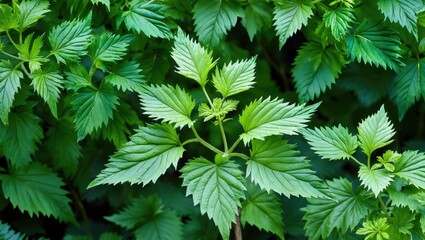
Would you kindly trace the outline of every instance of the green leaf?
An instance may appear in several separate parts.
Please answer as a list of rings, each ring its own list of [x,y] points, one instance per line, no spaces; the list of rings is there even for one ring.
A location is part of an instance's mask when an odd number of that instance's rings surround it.
[[[25,0],[13,6],[17,7],[15,9],[16,14],[17,12],[17,17],[19,28],[21,32],[32,24],[36,22],[40,19],[44,17],[44,14],[49,12],[51,11],[47,8],[49,7],[49,3],[48,1],[36,0],[31,0],[29,1]]]
[[[137,240],[148,239],[174,239],[178,240],[181,239],[182,231],[182,224],[179,218],[175,212],[165,208],[163,204],[158,197],[154,195],[144,197],[143,196],[133,200],[130,206],[121,211],[120,213],[105,217],[108,220],[128,229],[135,229],[134,232]]]
[[[394,95],[393,97],[397,105],[399,113],[399,120],[403,119],[404,116],[407,111],[421,96],[425,96],[425,59],[421,59],[419,60],[410,62],[396,76],[394,80]]]
[[[96,66],[102,66],[102,62],[115,62],[122,59],[122,57],[126,54],[129,43],[135,38],[130,35],[126,35],[122,36],[113,34],[109,32],[102,32],[102,34],[95,36],[89,48],[89,54],[92,60]]]
[[[361,122],[358,126],[358,135],[360,142],[360,146],[366,155],[371,156],[372,152],[377,149],[385,146],[391,143],[393,140],[391,139],[395,134],[392,123],[390,122],[383,106],[382,105],[378,112],[368,117]]]
[[[143,93],[140,94],[141,104],[145,114],[154,119],[157,120],[159,119],[169,123],[174,124],[176,128],[178,127],[182,128],[187,125],[189,127],[193,126],[193,122],[190,117],[192,111],[196,103],[193,101],[191,96],[178,86],[175,88],[171,86],[164,85],[160,86],[158,85],[156,86],[148,86],[144,89]]]
[[[246,184],[247,189],[246,194],[246,200],[242,204],[241,218],[241,222],[244,227],[246,223],[248,223],[253,226],[257,226],[260,230],[263,229],[269,232],[276,234],[280,239],[284,239],[283,226],[282,216],[283,212],[281,205],[277,196],[272,193],[268,193],[252,183],[248,181]]]
[[[270,97],[264,100],[261,98],[252,102],[245,108],[240,116],[239,121],[243,127],[244,133],[240,135],[244,142],[246,144],[253,139],[258,139],[263,140],[266,136],[286,134],[291,135],[296,134],[304,127],[313,113],[319,105],[319,104],[310,105],[310,106],[290,104],[276,98],[276,99],[271,100]]]
[[[352,35],[348,35],[347,41],[348,51],[352,61],[357,60],[358,62],[362,62],[377,66],[382,66],[384,69],[389,68],[397,72],[405,65],[399,58],[401,58],[400,52],[402,51],[400,47],[401,43],[396,31],[387,28],[379,22],[371,23],[365,21],[359,25]]]
[[[206,86],[209,71],[216,65],[217,61],[213,61],[212,52],[209,52],[198,43],[185,34],[180,28],[175,38],[174,45],[171,56],[177,64],[177,73],[194,80],[202,86]]]
[[[222,38],[226,35],[229,30],[236,25],[238,18],[243,16],[243,11],[240,5],[233,1],[220,1],[200,0],[195,3],[193,10],[194,14],[193,16],[195,25],[195,31],[199,39],[199,41],[212,47],[217,46]]]
[[[368,235],[364,238],[367,240],[368,239],[375,239],[381,240],[386,239],[390,239],[390,235],[389,235],[387,230],[389,230],[390,226],[387,222],[387,218],[376,218],[372,220],[368,220],[364,222],[363,223],[363,227],[358,229],[355,234],[362,235]]]
[[[326,197],[323,193],[318,190],[321,184],[320,180],[310,168],[311,166],[307,160],[303,157],[298,156],[299,152],[294,150],[295,146],[287,143],[287,141],[283,140],[278,136],[272,136],[263,141],[259,140],[252,141],[251,157],[247,162],[246,176],[251,176],[252,181],[268,192],[271,190],[279,194],[283,194],[287,197],[293,196],[312,197]]]
[[[205,122],[213,118],[222,119],[231,111],[233,111],[237,109],[237,104],[238,106],[239,101],[233,100],[224,100],[220,98],[214,98],[213,101],[213,108],[211,109],[209,105],[205,103],[201,103],[198,108],[199,116],[204,117],[205,117],[204,122]]]
[[[128,3],[129,9],[123,12],[118,16],[117,21],[117,25],[120,26],[124,20],[127,29],[140,33],[143,32],[147,37],[162,38],[170,38],[172,34],[168,26],[164,21],[164,16],[161,10],[161,5],[153,1],[145,0],[142,1],[138,0],[134,0]]]
[[[334,196],[334,199],[316,198],[307,199],[308,203],[307,207],[302,209],[305,213],[303,218],[306,222],[305,228],[306,234],[311,240],[326,239],[335,228],[343,234],[349,230],[352,231],[360,222],[364,218],[368,215],[369,209],[374,205],[374,200],[366,198],[363,190],[359,190],[353,191],[351,183],[346,179],[341,178],[326,182],[329,188],[329,194]]]
[[[290,37],[304,26],[307,25],[308,20],[313,14],[313,6],[310,1],[295,0],[293,1],[282,1],[279,3],[277,5],[274,12],[274,24],[277,34],[279,37],[279,48],[283,47],[289,37]]]
[[[71,102],[73,110],[76,112],[75,117],[75,121],[78,140],[79,141],[85,138],[87,134],[89,134],[103,126],[106,125],[113,116],[113,111],[116,110],[116,106],[119,104],[118,99],[112,88],[104,84],[100,89],[85,88],[80,90],[76,93],[73,96],[72,102]]]
[[[69,90],[78,91],[78,90],[86,87],[90,87],[92,86],[91,81],[89,74],[86,69],[82,65],[78,64],[74,64],[69,66],[70,70],[70,72],[65,72],[65,73],[67,77],[64,83],[65,88]]]
[[[14,14],[13,9],[13,8],[8,5],[4,4],[0,4],[0,16],[2,16],[0,19],[0,32],[3,32],[12,29],[17,29],[18,27],[18,19],[16,15]]]
[[[402,155],[395,163],[395,169],[394,174],[409,181],[409,183],[419,188],[425,189],[425,153],[419,153],[416,151],[405,151]]]
[[[354,154],[358,146],[357,140],[356,136],[351,135],[347,128],[345,128],[340,125],[337,127],[325,127],[310,129],[304,129],[302,133],[304,137],[312,147],[316,154],[320,155],[322,158],[331,160],[348,159]]]
[[[62,85],[63,81],[63,77],[55,67],[51,67],[54,65],[48,65],[47,69],[39,69],[32,72],[31,75],[32,79],[31,84],[34,88],[38,95],[40,95],[48,105],[52,113],[56,118],[58,117],[57,112],[57,103],[59,99],[59,95],[63,87]]]
[[[105,82],[109,82],[120,90],[125,91],[130,90],[128,91],[140,92],[142,91],[142,87],[145,83],[145,76],[141,72],[140,66],[137,62],[133,61],[125,61],[118,64],[114,65],[105,78]]]
[[[407,29],[411,33],[418,39],[418,34],[417,23],[418,19],[416,15],[424,6],[423,2],[420,0],[396,0],[390,1],[382,0],[378,0],[377,4],[380,11],[384,14],[385,18],[388,18],[390,22],[396,22]]]
[[[230,62],[229,64],[223,66],[221,70],[216,69],[216,72],[213,76],[213,83],[216,89],[221,93],[224,98],[237,94],[241,92],[246,91],[253,87],[255,77],[256,57],[255,57],[241,61],[237,61],[234,63]]]
[[[91,0],[92,3],[96,5],[100,5],[98,4],[100,3],[106,6],[109,12],[110,10],[110,0]]]
[[[17,50],[19,51],[20,57],[24,60],[28,62],[31,73],[32,72],[40,69],[41,67],[42,62],[46,61],[44,58],[39,56],[41,48],[42,48],[43,44],[43,36],[41,36],[37,37],[33,42],[32,40],[33,34],[29,34],[25,39],[23,43],[19,45],[17,45]]]
[[[22,72],[16,69],[15,68],[10,61],[1,60],[0,63],[0,119],[4,124],[8,124],[8,116],[14,100],[16,94],[21,86],[20,80],[23,76]]]
[[[102,184],[115,184],[127,182],[131,184],[141,184],[145,185],[150,182],[155,182],[160,176],[164,174],[171,165],[177,166],[178,161],[182,156],[185,149],[179,145],[181,144],[175,129],[171,125],[162,123],[162,125],[157,124],[139,128],[133,136],[131,136],[130,141],[123,145],[110,159],[104,170],[90,183],[89,188]]]
[[[43,136],[43,131],[39,124],[40,119],[31,112],[33,105],[29,104],[26,106],[21,106],[15,109],[16,110],[9,115],[10,121],[8,125],[4,125],[0,122],[0,148],[6,157],[14,167],[21,167],[26,165],[31,161],[31,157],[35,152],[37,148],[36,143],[39,143]]]
[[[185,224],[183,230],[183,235],[185,240],[217,240],[219,234],[217,228],[214,224],[213,221],[209,220],[207,216],[203,215],[200,215],[199,213],[193,216],[190,216],[190,218]]]
[[[362,166],[361,166],[359,170],[358,175],[361,181],[361,184],[366,187],[374,193],[376,198],[385,188],[387,188],[389,184],[393,181],[393,176],[388,170],[384,169],[371,169],[364,165]]]
[[[12,229],[11,229],[10,225],[6,223],[2,223],[2,221],[0,221],[0,239],[7,239],[20,240],[24,240],[26,236],[23,234],[16,232]]]
[[[200,204],[201,215],[207,213],[208,217],[213,220],[218,227],[222,237],[225,240],[229,239],[231,225],[235,222],[238,209],[241,205],[240,200],[244,198],[244,192],[245,188],[244,183],[243,172],[239,170],[239,166],[232,161],[224,161],[219,164],[213,163],[204,158],[200,157],[190,161],[181,169],[183,180],[183,186],[187,186],[187,195],[193,195],[193,200],[195,205]]]
[[[270,27],[272,23],[272,11],[271,5],[266,2],[262,0],[249,0],[245,8],[241,23],[247,31],[250,39],[252,41],[255,35],[260,32],[263,27]]]
[[[27,211],[30,216],[36,215],[38,217],[40,213],[46,216],[52,216],[61,221],[71,222],[76,223],[73,213],[69,205],[70,199],[66,196],[67,192],[61,188],[64,184],[60,178],[48,168],[38,163],[34,163],[24,168],[13,170],[7,175],[1,175],[0,177],[2,181],[2,190],[5,197],[11,201],[13,207],[18,207],[21,212]]]
[[[92,15],[90,14],[83,20],[64,21],[62,24],[53,28],[49,33],[48,38],[52,48],[51,53],[56,57],[57,61],[66,64],[70,62],[77,62],[80,58],[82,56],[87,54],[86,48],[90,45],[91,32],[90,23],[91,25]]]
[[[344,39],[345,39],[346,34],[347,35],[350,28],[350,23],[352,23],[356,20],[353,14],[353,9],[346,7],[338,7],[340,8],[333,9],[324,13],[323,18],[324,26],[329,29],[332,35],[335,39],[338,42]]]
[[[335,83],[335,79],[339,76],[341,70],[345,65],[345,60],[340,50],[334,47],[323,47],[321,42],[309,42],[300,49],[296,58],[295,59],[295,66],[292,70],[292,75],[294,79],[296,90],[300,99],[303,101],[307,101],[312,100],[317,97],[328,88]]]

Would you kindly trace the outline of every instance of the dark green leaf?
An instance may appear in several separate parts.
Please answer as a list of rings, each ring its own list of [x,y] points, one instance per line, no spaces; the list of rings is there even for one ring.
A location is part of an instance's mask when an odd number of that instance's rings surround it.
[[[21,86],[20,80],[23,76],[22,72],[16,69],[15,68],[10,61],[1,60],[0,63],[0,119],[4,124],[8,124],[9,120],[9,113],[13,103],[16,94]]]

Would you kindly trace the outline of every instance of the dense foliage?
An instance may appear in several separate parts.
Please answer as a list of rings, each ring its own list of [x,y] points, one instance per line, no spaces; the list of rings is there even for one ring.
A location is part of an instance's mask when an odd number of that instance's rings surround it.
[[[160,0],[88,0],[58,1],[36,0],[0,0],[0,182],[0,239],[7,239],[234,239],[421,239],[425,239],[425,153],[425,105],[425,2],[421,0]]]

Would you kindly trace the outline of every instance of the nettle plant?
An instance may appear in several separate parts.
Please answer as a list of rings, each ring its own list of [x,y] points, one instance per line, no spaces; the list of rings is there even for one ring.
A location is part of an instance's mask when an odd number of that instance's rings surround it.
[[[220,68],[216,66],[217,60],[212,59],[212,54],[179,30],[175,38],[172,56],[177,64],[177,72],[182,75],[197,82],[208,100],[207,103],[200,103],[198,108],[199,116],[198,121],[212,121],[221,133],[224,149],[219,149],[209,143],[198,134],[195,118],[191,116],[196,104],[191,95],[178,86],[156,85],[146,86],[140,94],[142,109],[146,115],[161,122],[140,127],[127,143],[122,146],[110,159],[105,168],[88,187],[104,184],[115,184],[127,182],[134,184],[146,184],[154,182],[172,166],[176,167],[184,152],[186,145],[194,143],[201,144],[216,154],[214,160],[198,156],[186,162],[180,171],[188,195],[192,195],[194,205],[199,205],[200,211],[214,221],[224,239],[229,239],[231,224],[235,222],[235,237],[241,236],[241,226],[247,223],[274,233],[281,238],[284,238],[281,206],[276,194],[282,194],[288,197],[295,196],[322,198],[328,197],[321,190],[321,181],[310,168],[310,163],[295,150],[295,146],[282,139],[281,134],[296,135],[305,125],[319,104],[307,106],[286,103],[279,99],[265,98],[256,99],[244,108],[238,119],[244,130],[232,145],[228,144],[225,122],[233,120],[227,117],[229,112],[237,110],[238,101],[230,98],[253,87],[255,77],[256,57],[229,63]],[[128,227],[128,221],[137,220],[132,213],[134,208],[130,207],[122,212],[107,218],[117,224]],[[192,130],[194,137],[183,141],[179,139],[178,130],[186,127]],[[211,99],[207,88],[210,81],[219,93],[220,97]],[[242,141],[249,154],[234,151]],[[208,72],[215,67],[211,82]],[[143,225],[136,232],[137,238],[142,239],[137,233],[142,231]]]
[[[308,198],[308,205],[303,209],[305,213],[304,217],[306,234],[312,239],[319,239],[331,236],[339,238],[347,237],[349,232],[357,228],[355,233],[369,239],[425,239],[425,207],[424,203],[425,191],[425,154],[417,151],[407,151],[400,153],[390,150],[376,156],[375,151],[391,143],[395,132],[392,124],[389,120],[385,111],[383,105],[378,112],[368,117],[358,124],[358,135],[352,135],[348,129],[340,125],[335,127],[325,127],[310,129],[305,129],[301,132],[315,152],[324,159],[333,160],[350,160],[356,163],[359,168],[357,176],[361,186],[354,187],[352,181],[343,177],[327,181],[328,191],[331,198]],[[365,164],[354,155],[359,147],[366,157]],[[347,239],[354,239],[351,235]]]

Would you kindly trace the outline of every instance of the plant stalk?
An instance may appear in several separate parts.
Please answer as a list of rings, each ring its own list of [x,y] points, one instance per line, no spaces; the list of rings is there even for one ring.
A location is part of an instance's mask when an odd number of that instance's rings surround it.
[[[236,217],[236,223],[234,224],[234,228],[235,240],[243,240],[242,233],[241,225],[240,221],[241,209],[242,208],[238,207],[238,213]]]
[[[212,151],[216,153],[223,153],[223,152],[207,142],[199,136],[199,135],[194,126],[192,127],[191,128],[195,136],[199,141],[201,144],[208,148]]]

